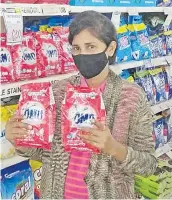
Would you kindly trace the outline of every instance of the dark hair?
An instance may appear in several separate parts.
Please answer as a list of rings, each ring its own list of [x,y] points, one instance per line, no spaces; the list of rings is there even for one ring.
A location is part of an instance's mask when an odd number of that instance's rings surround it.
[[[94,36],[102,41],[108,46],[109,46],[112,41],[117,41],[116,36],[116,30],[113,24],[110,19],[107,18],[107,17],[100,13],[93,11],[86,11],[76,15],[76,16],[73,20],[69,28],[69,43],[72,44],[72,42],[75,36],[79,34],[82,31],[86,29],[90,31],[90,33],[94,35]],[[111,64],[114,62],[115,56],[115,52],[113,56],[109,58],[109,64]]]

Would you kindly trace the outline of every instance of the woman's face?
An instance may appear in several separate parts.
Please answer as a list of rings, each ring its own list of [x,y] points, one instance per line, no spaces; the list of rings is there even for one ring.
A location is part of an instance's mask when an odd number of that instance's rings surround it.
[[[72,44],[72,53],[74,56],[82,54],[88,54],[86,55],[93,54],[97,54],[102,52],[107,48],[106,44],[98,39],[87,30],[84,30],[79,33],[79,34],[74,37]],[[108,48],[106,52],[107,57],[110,56],[112,56],[111,52],[109,52]]]

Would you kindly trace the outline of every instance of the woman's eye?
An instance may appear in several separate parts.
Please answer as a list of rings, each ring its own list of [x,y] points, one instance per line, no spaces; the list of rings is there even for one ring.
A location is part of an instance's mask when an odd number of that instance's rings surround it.
[[[96,46],[91,45],[87,48],[92,49],[96,48],[94,47]]]
[[[72,51],[79,51],[79,47],[72,47]]]

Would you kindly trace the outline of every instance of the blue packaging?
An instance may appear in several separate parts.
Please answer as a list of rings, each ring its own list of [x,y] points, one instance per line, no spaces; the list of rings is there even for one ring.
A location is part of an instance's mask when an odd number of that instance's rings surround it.
[[[149,72],[152,76],[151,76],[156,88],[156,102],[159,103],[167,100],[168,99],[166,91],[166,86],[164,74],[162,70],[162,68],[152,68],[154,69],[150,69]]]
[[[166,77],[168,85],[169,90],[168,99],[172,99],[172,75],[171,77],[168,69],[167,67],[166,69]]]
[[[150,48],[148,35],[145,24],[142,22],[142,18],[139,14],[138,16],[129,16],[129,21],[128,28],[130,36],[131,45],[132,51],[132,55],[134,60],[140,60],[147,59],[151,58],[151,53]]]
[[[122,6],[131,7],[129,6],[134,6],[134,1],[132,0],[107,0],[107,6],[120,6],[118,7]]]
[[[118,47],[116,53],[116,62],[119,63],[132,60],[132,53],[130,40],[129,33],[127,29],[127,25],[125,24],[125,20],[123,17],[121,20],[121,24],[117,31],[117,35]]]
[[[166,142],[164,138],[164,129],[163,122],[163,118],[161,118],[159,119],[154,122],[153,123],[153,135],[155,139],[155,149],[156,149],[164,145]]]
[[[151,37],[149,37],[150,42],[149,45],[150,43],[150,48],[152,56],[152,58],[154,58],[161,57],[166,55],[166,39],[164,35],[155,35]]]
[[[152,81],[151,77],[146,70],[142,70],[144,71],[138,71],[135,73],[135,77],[136,77],[135,81],[138,85],[142,87],[147,95],[147,98],[150,104],[150,105],[154,105],[156,102],[156,96],[154,92],[155,91],[154,89],[154,85]]]
[[[81,6],[107,6],[107,0],[70,0],[70,4],[69,2],[70,5]]]
[[[156,5],[156,1],[158,0],[135,0],[134,2],[134,6],[139,7],[139,6],[148,7],[155,7]]]
[[[34,200],[34,182],[31,168],[30,168],[28,160],[14,165],[1,170],[1,195],[2,199],[10,199],[14,200],[25,199]]]
[[[166,36],[166,41],[167,55],[172,55],[172,24],[170,24],[167,28],[168,29],[164,32],[165,38]]]

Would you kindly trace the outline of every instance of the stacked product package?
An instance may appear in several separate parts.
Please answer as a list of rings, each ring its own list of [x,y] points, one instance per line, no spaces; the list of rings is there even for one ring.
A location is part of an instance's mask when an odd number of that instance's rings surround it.
[[[172,24],[165,27],[163,26],[166,18],[165,14],[151,14],[153,15],[142,14],[144,15],[126,16],[127,15],[121,16],[120,25],[117,31],[118,46],[116,60],[117,63],[134,60],[142,60],[160,57],[168,55],[172,55],[172,42],[171,44],[172,36]]]
[[[147,66],[143,66],[135,69],[125,70],[124,69],[120,76],[123,78],[136,83],[143,88],[143,89],[147,95],[148,100],[151,106],[152,105],[153,105],[172,99],[172,78],[169,72],[169,70],[168,66],[153,67],[147,68],[145,67]]]
[[[172,195],[172,189],[171,191],[172,185],[172,160],[167,161],[161,160],[163,161],[159,161],[159,165],[156,170],[155,174],[146,178],[143,177],[138,175],[135,176],[135,191],[142,194],[145,198],[152,199],[171,199]]]
[[[2,84],[24,80],[40,78],[44,77],[58,74],[62,74],[72,72],[76,70],[71,53],[71,48],[68,42],[68,34],[69,30],[68,25],[72,18],[70,17],[51,17],[46,19],[31,21],[25,24],[25,29],[22,44],[10,46],[6,44],[6,34],[4,33],[0,35],[1,45],[1,51],[0,49],[1,59],[0,65],[1,71],[1,77],[0,81]]]

